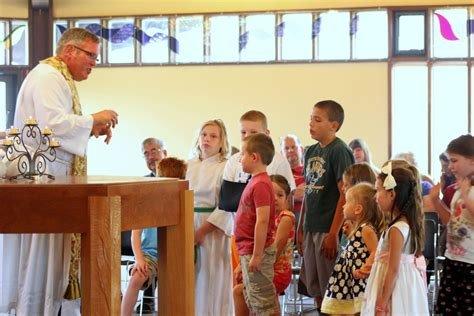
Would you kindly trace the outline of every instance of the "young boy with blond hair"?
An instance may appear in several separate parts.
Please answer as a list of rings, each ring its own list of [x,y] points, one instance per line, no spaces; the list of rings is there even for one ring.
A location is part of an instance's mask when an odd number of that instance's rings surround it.
[[[252,177],[242,193],[236,217],[234,233],[240,259],[245,300],[249,310],[257,315],[279,315],[279,308],[273,282],[274,272],[273,266],[275,259],[275,249],[273,243],[275,212],[273,185],[266,171],[267,167],[272,161],[275,151],[272,140],[266,135],[259,133],[245,138],[242,147],[242,155],[241,160],[243,172],[250,173]],[[236,316],[244,315],[249,312],[236,303],[235,308]]]
[[[251,110],[244,113],[239,119],[240,127],[241,141],[243,142],[247,136],[259,133],[269,136],[270,132],[268,128],[267,119],[264,113],[256,110]],[[241,162],[242,152],[237,152],[229,158],[224,169],[223,176],[224,182],[247,183],[251,175],[243,170]],[[284,156],[276,151],[271,162],[267,167],[267,171],[269,175],[279,174],[285,177],[289,183],[292,191],[296,189],[295,183],[289,163]],[[234,224],[234,213],[228,210],[222,208],[215,211],[214,214],[220,216],[211,216],[207,221],[218,227],[222,227],[225,234],[230,238],[233,236]],[[238,266],[239,260],[234,241],[232,242],[231,251],[231,259],[233,270]],[[220,200],[226,200],[226,197],[221,195]]]
[[[250,110],[243,114],[239,120],[241,140],[242,142],[247,137],[254,134],[261,133],[269,136],[270,134],[268,127],[267,119],[264,113],[256,110]],[[295,182],[293,176],[290,165],[284,156],[277,151],[274,155],[273,159],[267,167],[267,171],[270,175],[275,174],[279,174],[285,177],[289,183],[292,190],[296,188]],[[243,170],[240,161],[241,157],[241,153],[235,153],[229,160],[225,168],[223,176],[225,180],[236,182],[247,182],[250,175]]]

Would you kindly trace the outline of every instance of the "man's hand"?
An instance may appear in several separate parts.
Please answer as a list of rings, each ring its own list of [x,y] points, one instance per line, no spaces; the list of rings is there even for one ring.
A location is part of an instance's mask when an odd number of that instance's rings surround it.
[[[106,138],[104,142],[108,145],[112,137],[112,128],[111,130],[110,126],[104,125],[96,125],[98,126],[93,126],[93,128],[91,134],[98,138],[99,136],[106,135]]]
[[[262,256],[254,255],[252,255],[252,256],[249,263],[248,271],[251,272],[255,272],[260,271],[260,267],[262,259]]]
[[[94,135],[96,138],[103,135],[106,135],[105,142],[108,145],[112,137],[112,130],[118,122],[118,115],[115,111],[111,110],[104,110],[91,115],[93,118],[93,125],[91,135]]]
[[[107,128],[105,132],[106,137],[104,141],[106,144],[110,144],[109,143],[112,137],[112,130],[111,128]]]
[[[336,256],[337,252],[337,248],[338,244],[337,240],[337,236],[336,234],[328,233],[324,238],[322,243],[321,250],[321,251],[326,258],[330,260],[334,258]]]
[[[295,190],[294,193],[294,199],[299,202],[303,200],[305,189],[305,184],[303,183],[299,185],[298,185]],[[301,210],[296,210],[299,211]]]
[[[104,110],[99,112],[92,114],[94,122],[94,126],[99,125],[106,125],[106,126],[114,128],[117,123],[118,125],[118,115],[115,111],[111,110]]]

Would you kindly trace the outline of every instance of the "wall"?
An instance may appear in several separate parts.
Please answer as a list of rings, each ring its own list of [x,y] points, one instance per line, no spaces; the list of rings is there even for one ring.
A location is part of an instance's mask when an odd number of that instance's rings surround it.
[[[287,133],[294,133],[301,137],[305,145],[315,143],[309,138],[308,125],[311,109],[316,101],[331,98],[340,102],[346,110],[346,120],[339,135],[348,142],[354,137],[363,137],[370,145],[378,164],[387,159],[388,135],[387,91],[387,63],[370,63],[334,64],[323,64],[195,66],[184,67],[96,68],[88,80],[79,84],[79,92],[85,113],[92,113],[103,108],[113,108],[119,112],[119,124],[110,145],[106,145],[97,140],[89,142],[89,173],[94,174],[146,174],[146,167],[142,159],[140,144],[144,138],[152,136],[163,138],[167,142],[170,154],[184,158],[188,157],[201,122],[215,118],[223,119],[228,129],[231,143],[240,148],[238,119],[248,109],[258,109],[267,114],[272,138],[277,145],[279,137]]]
[[[13,18],[28,18],[28,0],[0,0],[0,17]]]

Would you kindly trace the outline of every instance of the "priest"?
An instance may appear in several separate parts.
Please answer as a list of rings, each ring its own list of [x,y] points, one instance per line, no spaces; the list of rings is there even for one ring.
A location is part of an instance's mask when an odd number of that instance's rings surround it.
[[[36,119],[41,129],[47,126],[53,130],[54,138],[58,139],[61,146],[57,150],[56,160],[48,165],[48,172],[56,176],[73,175],[86,175],[86,153],[88,141],[91,136],[99,137],[104,135],[107,145],[112,138],[112,130],[118,122],[118,114],[112,110],[105,110],[89,115],[83,115],[75,81],[86,80],[96,64],[99,52],[99,38],[85,29],[71,28],[64,32],[57,45],[56,55],[40,62],[26,77],[19,92],[15,113],[14,124],[19,127],[23,126],[26,119],[31,117]],[[0,299],[3,309],[0,313],[15,310],[17,315],[46,315],[57,316],[62,305],[62,315],[80,315],[80,289],[79,278],[80,256],[80,234],[22,234],[20,235],[4,235],[3,252],[9,256],[2,256],[3,293]],[[64,211],[68,211],[65,204]]]

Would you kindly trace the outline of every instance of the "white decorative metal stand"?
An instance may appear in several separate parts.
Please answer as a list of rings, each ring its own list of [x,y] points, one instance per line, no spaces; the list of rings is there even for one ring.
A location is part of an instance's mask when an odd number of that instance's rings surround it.
[[[52,130],[46,127],[41,131],[35,119],[30,117],[26,122],[20,133],[19,128],[11,127],[7,132],[7,138],[3,140],[2,144],[5,149],[7,159],[12,162],[18,159],[17,164],[18,174],[7,178],[10,180],[21,178],[34,180],[39,176],[46,176],[50,179],[56,179],[53,175],[46,173],[47,161],[53,162],[56,158],[56,148],[60,146],[58,141],[52,138]]]

